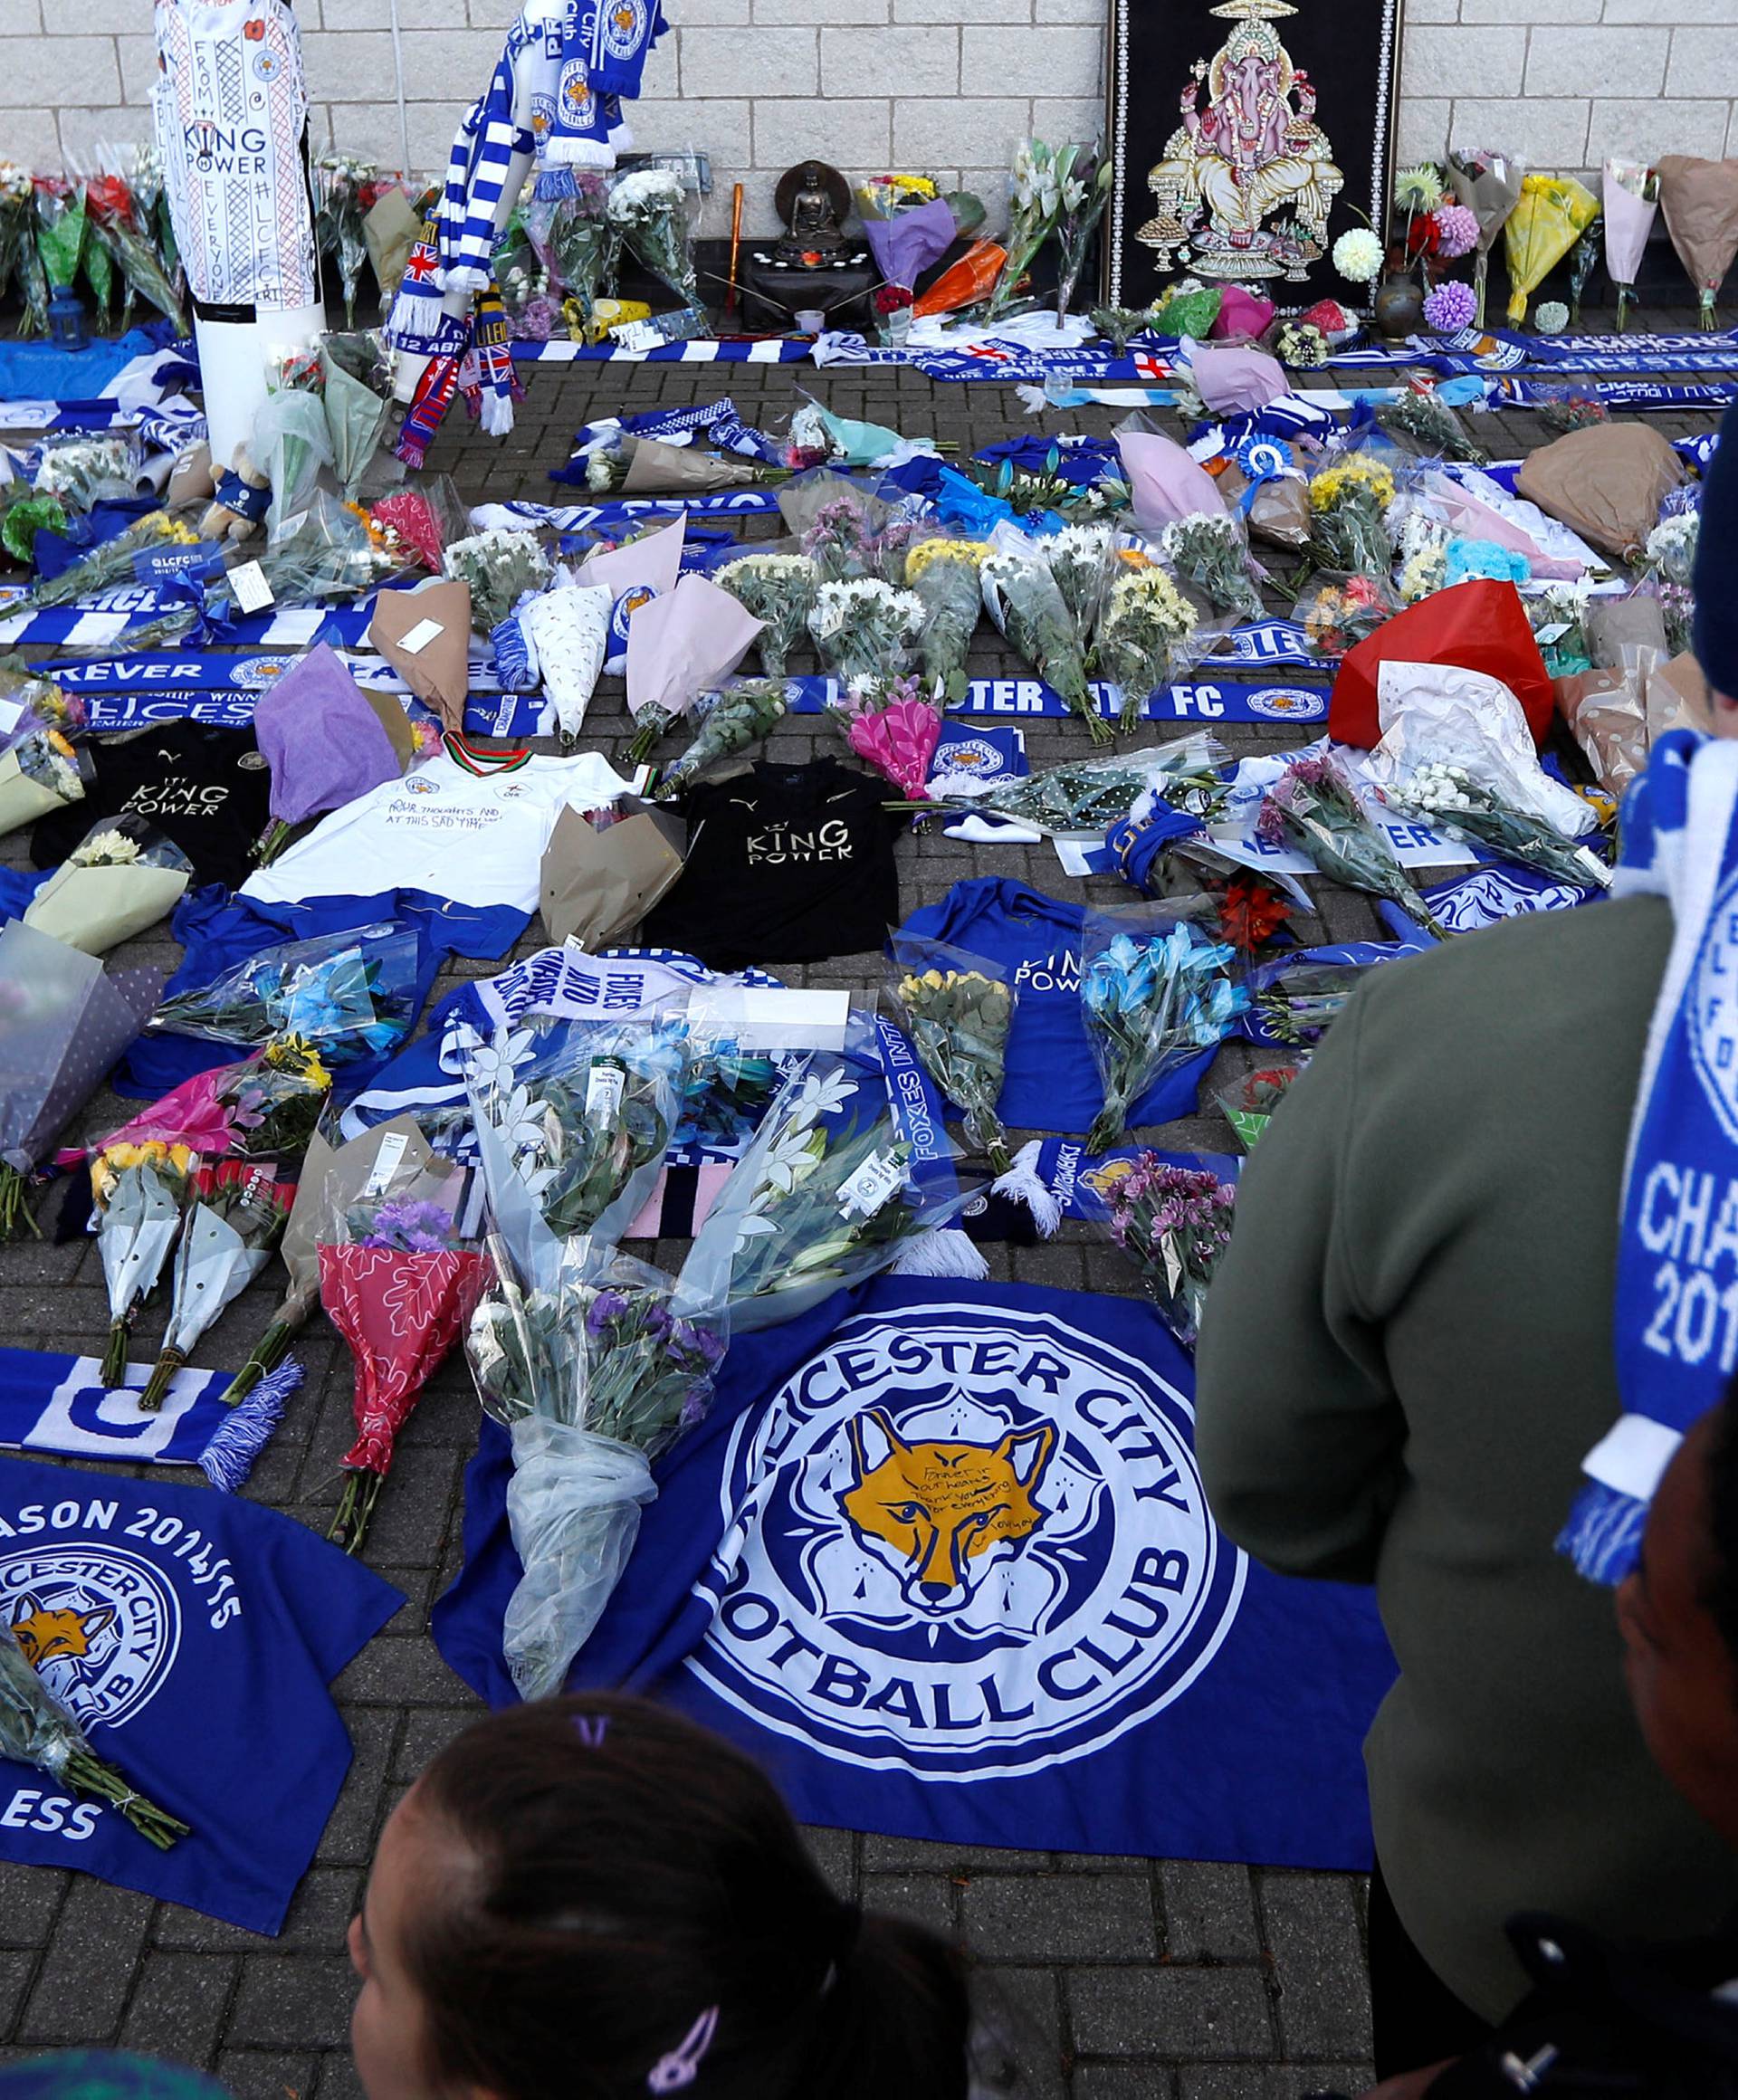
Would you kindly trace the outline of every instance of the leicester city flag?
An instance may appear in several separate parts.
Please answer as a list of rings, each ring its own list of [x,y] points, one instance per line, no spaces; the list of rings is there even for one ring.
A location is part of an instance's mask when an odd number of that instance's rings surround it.
[[[0,1757],[0,1859],[80,1870],[266,1934],[278,1932],[295,1887],[310,1863],[350,1763],[351,1744],[326,1687],[405,1600],[396,1589],[292,1519],[229,1494],[0,1459],[0,1638],[15,1639],[55,1699],[78,1721],[93,1749],[146,1798],[191,1826],[190,1834],[160,1852],[104,1802],[84,1799],[37,1765]]]
[[[614,1602],[575,1666],[572,1685],[616,1685],[667,1698],[760,1755],[804,1820],[959,1843],[1351,1868],[1369,1866],[1370,1840],[1360,1743],[1394,1669],[1368,1592],[1275,1577],[1251,1563],[1213,1524],[1192,1451],[1191,1367],[1151,1309],[1126,1300],[1015,1287],[885,1279],[731,1345],[711,1414],[671,1454]],[[488,1423],[467,1483],[465,1570],[435,1611],[435,1635],[450,1666],[495,1704],[514,1697],[501,1652],[501,1609],[520,1572],[505,1520],[506,1433]]]

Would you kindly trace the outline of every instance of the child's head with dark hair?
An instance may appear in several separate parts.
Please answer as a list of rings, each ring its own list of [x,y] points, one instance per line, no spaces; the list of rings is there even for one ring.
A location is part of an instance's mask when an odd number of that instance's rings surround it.
[[[1738,1398],[1732,1394],[1686,1433],[1655,1491],[1638,1566],[1617,1592],[1631,1698],[1651,1755],[1667,1780],[1730,1844],[1738,1848]]]
[[[477,1723],[436,1759],[389,1821],[377,1849],[364,1908],[351,1929],[351,1954],[363,1982],[352,2025],[356,2066],[368,2099],[614,2100],[692,2089],[697,2100],[870,2100],[896,2088],[912,2100],[964,2100],[969,2009],[960,1957],[931,1933],[841,1903],[818,1872],[776,1789],[741,1753],[668,1711],[634,1699],[582,1695],[510,1710]]]

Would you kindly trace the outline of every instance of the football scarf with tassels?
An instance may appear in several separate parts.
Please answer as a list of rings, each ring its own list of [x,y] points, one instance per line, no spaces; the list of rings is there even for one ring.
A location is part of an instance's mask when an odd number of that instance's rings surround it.
[[[1671,903],[1673,941],[1650,1024],[1629,1137],[1620,1216],[1614,1341],[1622,1415],[1582,1463],[1588,1480],[1558,1545],[1586,1576],[1607,1584],[1619,1581],[1635,1564],[1650,1498],[1685,1432],[1723,1397],[1738,1362],[1738,746],[1681,730],[1660,737],[1623,807],[1621,852],[1613,896],[1659,895]]]

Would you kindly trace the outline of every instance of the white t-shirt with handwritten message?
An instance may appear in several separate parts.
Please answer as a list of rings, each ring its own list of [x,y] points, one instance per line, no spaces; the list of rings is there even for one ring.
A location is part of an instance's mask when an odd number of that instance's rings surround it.
[[[300,902],[330,895],[368,895],[389,889],[415,889],[475,907],[505,906],[530,912],[538,906],[540,862],[561,808],[596,809],[633,790],[599,754],[533,757],[516,768],[474,774],[444,752],[401,779],[387,782],[326,816],[313,831],[247,881],[240,894],[266,902]]]

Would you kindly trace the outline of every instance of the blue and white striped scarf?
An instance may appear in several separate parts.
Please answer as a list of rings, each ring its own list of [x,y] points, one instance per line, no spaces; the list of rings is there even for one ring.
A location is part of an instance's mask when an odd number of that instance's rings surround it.
[[[514,157],[533,152],[534,133],[515,116],[516,66],[534,33],[520,16],[513,22],[486,91],[463,115],[452,147],[439,214],[439,238],[444,290],[482,291],[492,282],[492,258],[497,241],[497,215]]]
[[[1675,921],[1671,949],[1649,1028],[1625,1163],[1615,1303],[1614,1351],[1623,1413],[1582,1463],[1588,1479],[1558,1545],[1590,1580],[1615,1584],[1634,1566],[1650,1498],[1685,1432],[1723,1397],[1738,1366],[1738,745],[1680,730],[1661,737],[1624,804],[1621,848],[1612,894],[1666,897]]]

